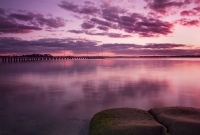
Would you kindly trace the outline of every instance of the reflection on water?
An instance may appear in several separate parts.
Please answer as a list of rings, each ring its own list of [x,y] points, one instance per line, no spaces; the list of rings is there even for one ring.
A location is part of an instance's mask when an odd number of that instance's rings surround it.
[[[94,60],[76,60],[54,61],[36,62],[16,63],[0,64],[0,135],[14,135],[18,134],[23,135],[27,134],[32,135],[87,135],[89,121],[94,114],[104,109],[119,107],[129,107],[145,109],[147,110],[154,107],[175,106],[188,106],[200,108],[200,87],[199,83],[200,77],[200,59],[146,59],[116,59]]]

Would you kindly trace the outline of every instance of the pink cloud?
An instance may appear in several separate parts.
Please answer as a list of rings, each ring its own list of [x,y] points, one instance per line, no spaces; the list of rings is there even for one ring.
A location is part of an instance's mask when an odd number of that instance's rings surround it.
[[[195,10],[198,12],[200,12],[200,7],[196,7],[192,9]]]
[[[186,11],[182,11],[180,14],[180,15],[185,16],[197,15],[196,14],[194,11],[190,10]]]
[[[186,10],[181,12],[180,14],[183,16],[196,16],[200,15],[200,7],[196,7],[191,10]]]
[[[186,26],[199,26],[200,21],[198,20],[188,20],[184,18],[185,19],[180,19],[179,22],[181,25]]]

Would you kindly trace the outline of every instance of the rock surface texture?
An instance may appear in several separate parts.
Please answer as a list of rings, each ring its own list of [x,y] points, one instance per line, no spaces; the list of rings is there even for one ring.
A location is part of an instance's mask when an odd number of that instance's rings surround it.
[[[187,107],[166,107],[162,108],[155,108],[148,111],[143,110],[134,108],[118,108],[105,110],[98,113],[94,115],[90,122],[89,133],[89,135],[200,135],[200,109],[193,108]]]
[[[167,128],[167,132],[172,135],[200,135],[200,109],[193,108],[187,107],[167,107],[163,108],[157,108],[149,110],[150,113],[154,116],[155,120],[156,120]]]
[[[146,111],[138,109],[130,108],[115,108],[117,109],[113,109],[105,110],[96,114],[95,115],[92,119],[90,123],[89,135],[166,135],[166,128],[154,120],[153,116],[151,115]]]

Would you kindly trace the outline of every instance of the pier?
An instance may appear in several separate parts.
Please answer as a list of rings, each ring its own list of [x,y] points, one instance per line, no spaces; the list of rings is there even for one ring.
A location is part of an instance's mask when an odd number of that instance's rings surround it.
[[[60,60],[75,59],[104,59],[104,57],[100,56],[59,56],[43,57],[31,57],[15,56],[0,56],[0,63],[5,63],[20,62],[28,62],[39,61],[54,60]]]

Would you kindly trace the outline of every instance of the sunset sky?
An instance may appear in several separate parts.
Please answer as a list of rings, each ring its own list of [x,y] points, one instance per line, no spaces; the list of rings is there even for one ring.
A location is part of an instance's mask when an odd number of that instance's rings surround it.
[[[126,55],[134,55],[132,56],[145,55],[200,55],[200,0],[47,0],[0,0],[0,55],[15,55],[39,53],[48,53],[54,55],[115,55],[119,56]]]

